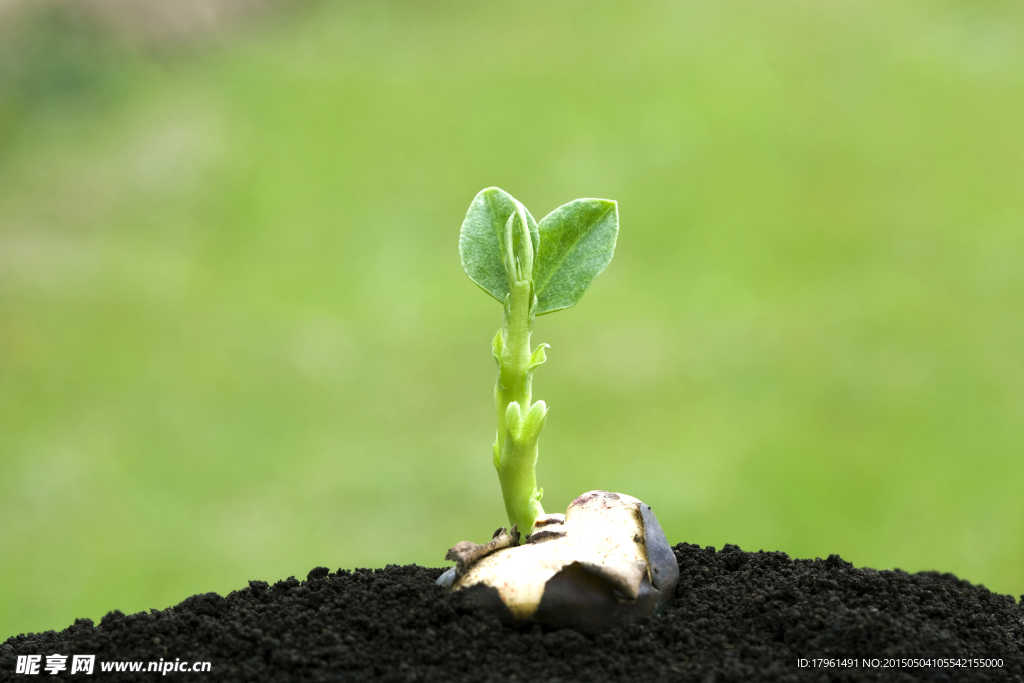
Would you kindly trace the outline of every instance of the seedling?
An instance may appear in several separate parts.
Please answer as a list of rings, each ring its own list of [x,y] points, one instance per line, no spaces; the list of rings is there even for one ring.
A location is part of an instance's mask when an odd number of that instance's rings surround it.
[[[457,563],[436,580],[457,594],[466,606],[479,608],[507,620],[598,632],[655,612],[672,600],[679,577],[676,559],[651,508],[632,496],[599,490],[586,492],[571,502],[564,514],[545,515],[541,503],[543,491],[535,485],[538,442],[549,412],[544,402],[531,400],[534,370],[546,361],[546,343],[531,349],[530,339],[537,316],[574,306],[612,258],[619,228],[616,202],[602,199],[577,199],[556,209],[538,223],[520,202],[498,188],[486,188],[475,197],[461,227],[460,246],[462,264],[472,280],[504,305],[502,325],[493,340],[492,351],[498,366],[495,395],[497,426],[493,454],[511,530],[499,528],[485,545],[463,540],[449,550],[446,559]]]
[[[492,461],[497,471],[510,524],[528,535],[536,519],[545,514],[541,505],[543,489],[537,487],[535,470],[538,457],[538,441],[549,412],[544,400],[532,401],[532,382],[535,369],[545,362],[547,344],[540,344],[531,351],[530,340],[536,317],[574,306],[612,259],[618,232],[617,202],[604,199],[578,199],[558,207],[538,223],[522,203],[497,187],[483,189],[474,199],[462,224],[459,245],[462,264],[469,277],[486,292],[503,304],[502,325],[493,339],[492,352],[499,368],[494,391],[497,425]]]

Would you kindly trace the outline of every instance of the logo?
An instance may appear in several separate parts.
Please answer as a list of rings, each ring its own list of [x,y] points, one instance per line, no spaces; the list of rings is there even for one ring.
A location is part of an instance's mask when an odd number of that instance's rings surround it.
[[[54,654],[46,656],[46,663],[42,665],[43,655],[21,655],[17,656],[15,674],[39,675],[41,666],[42,670],[51,675],[68,670],[67,655]],[[71,660],[70,674],[76,673],[93,674],[95,661],[95,655],[72,655]]]

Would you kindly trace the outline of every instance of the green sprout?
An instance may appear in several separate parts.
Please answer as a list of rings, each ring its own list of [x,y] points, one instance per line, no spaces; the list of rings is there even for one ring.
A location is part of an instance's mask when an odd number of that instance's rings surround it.
[[[543,400],[532,402],[532,378],[537,367],[546,361],[545,343],[530,351],[530,339],[536,316],[574,306],[612,259],[618,231],[617,202],[603,199],[577,199],[554,210],[538,223],[523,205],[501,189],[493,187],[480,191],[472,202],[461,228],[459,247],[462,264],[467,274],[477,285],[504,305],[502,326],[493,339],[492,352],[499,368],[494,391],[497,421],[496,437],[493,446],[493,463],[497,469],[509,522],[528,535],[536,518],[544,514],[540,501],[544,490],[535,486],[539,437],[547,418],[548,408]]]

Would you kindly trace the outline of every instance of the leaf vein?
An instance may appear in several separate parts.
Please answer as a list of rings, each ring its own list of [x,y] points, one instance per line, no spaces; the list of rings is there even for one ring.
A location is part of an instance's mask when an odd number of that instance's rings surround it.
[[[545,289],[547,285],[560,268],[571,253],[582,239],[585,231],[581,230],[578,235],[569,248],[565,250],[562,256],[554,267],[550,271],[543,283],[536,287],[536,291],[539,296]],[[609,207],[604,210],[598,218],[591,225],[595,225],[605,218],[605,216],[615,208],[615,204],[613,202]]]

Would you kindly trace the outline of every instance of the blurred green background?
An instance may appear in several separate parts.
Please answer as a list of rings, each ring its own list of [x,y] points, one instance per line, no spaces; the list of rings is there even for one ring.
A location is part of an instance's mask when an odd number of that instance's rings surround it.
[[[236,12],[212,28],[166,30],[169,20],[119,23],[115,4],[101,12],[9,11],[0,42],[0,636],[65,627],[78,617],[163,608],[199,591],[230,592],[252,579],[302,578],[314,566],[444,565],[444,551],[458,540],[486,538],[505,518],[490,452],[493,429],[491,338],[500,323],[501,307],[469,281],[458,263],[457,230],[475,192],[492,184],[510,191],[539,217],[576,196],[617,198],[622,225],[615,259],[578,307],[538,319],[533,341],[552,344],[534,391],[551,406],[537,473],[550,512],[591,488],[625,491],[653,505],[672,541],[783,551],[799,558],[840,554],[860,566],[948,571],[1003,593],[1024,594],[1024,5],[1011,2],[441,2],[300,3]]]

